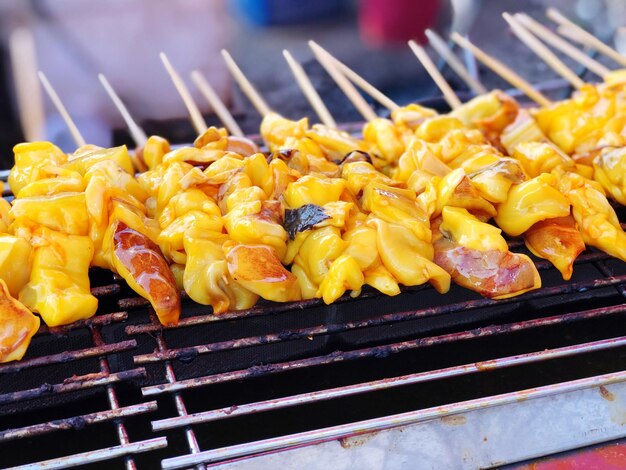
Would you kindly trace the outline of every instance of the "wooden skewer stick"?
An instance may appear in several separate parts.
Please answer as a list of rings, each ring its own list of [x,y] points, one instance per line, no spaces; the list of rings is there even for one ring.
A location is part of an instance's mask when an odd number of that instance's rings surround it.
[[[208,127],[204,119],[184,82],[169,60],[164,52],[160,52],[160,57],[174,85],[181,97],[187,109],[194,127],[198,135],[202,134]]]
[[[462,103],[452,89],[445,79],[441,74],[424,49],[414,41],[410,40],[408,43],[410,47],[422,65],[426,70],[442,92],[445,99],[452,109],[458,108]]]
[[[317,59],[327,72],[333,79],[367,122],[376,119],[377,115],[346,77],[339,71],[332,58],[329,54],[311,39],[308,43]]]
[[[597,75],[603,78],[611,70],[590,57],[582,51],[575,47],[539,22],[528,15],[523,13],[519,13],[514,16],[521,24],[534,34],[553,47],[567,55]]]
[[[337,126],[335,121],[331,114],[312,84],[302,67],[287,50],[283,50],[283,54],[299,86],[307,98],[307,99],[317,114],[323,124],[332,128],[336,128]]]
[[[195,70],[191,72],[191,78],[205,98],[209,103],[221,121],[232,135],[242,137],[245,135],[230,112],[203,75],[200,71]]]
[[[86,145],[86,141],[80,132],[54,89],[43,72],[38,70],[38,77],[50,99],[65,122],[77,147],[81,147]]]
[[[98,77],[102,85],[107,93],[122,116],[136,145],[136,148],[140,148],[144,146],[147,140],[147,136],[141,127],[133,119],[125,105],[114,90],[105,76],[100,73]]]
[[[609,57],[621,65],[626,66],[626,58],[590,33],[574,23],[563,15],[555,8],[547,8],[546,13],[547,17],[562,26],[558,28],[559,33],[575,41],[592,48]]]
[[[551,101],[520,76],[502,63],[489,55],[473,44],[465,38],[454,32],[450,38],[460,46],[471,51],[476,58],[515,87],[523,91],[528,96],[541,106],[549,106]]]
[[[450,48],[447,44],[435,31],[426,28],[425,33],[431,46],[446,62],[469,87],[472,91],[478,95],[487,93],[487,89],[477,80],[471,75],[467,69]]]
[[[318,44],[316,43],[318,47],[324,51],[329,56],[340,71],[350,80],[382,105],[391,111],[393,111],[399,108],[398,104],[396,103],[354,71],[335,57],[327,50]]]
[[[265,116],[271,112],[270,108],[262,97],[246,77],[228,52],[222,48],[221,53],[226,63],[227,67],[235,80],[238,84],[242,91],[252,103],[261,116]]]
[[[34,38],[32,32],[25,28],[17,28],[11,34],[9,40],[9,49],[13,75],[13,80],[15,88],[20,120],[22,130],[27,141],[36,141],[45,139],[45,112],[41,90],[37,82],[37,62]]]
[[[550,67],[576,88],[580,88],[585,82],[579,77],[568,67],[551,51],[540,41],[520,24],[513,16],[505,12],[502,16],[509,25],[516,36],[522,42],[543,60]]]

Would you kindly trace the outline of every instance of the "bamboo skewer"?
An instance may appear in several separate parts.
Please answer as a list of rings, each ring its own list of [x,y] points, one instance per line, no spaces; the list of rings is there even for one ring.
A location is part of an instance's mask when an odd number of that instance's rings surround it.
[[[202,134],[208,127],[189,91],[187,87],[182,79],[169,60],[164,52],[160,52],[160,57],[174,85],[181,97],[189,113],[193,125],[198,135]]]
[[[502,63],[489,55],[473,44],[468,40],[455,32],[451,36],[452,40],[462,47],[471,51],[477,59],[514,86],[519,89],[541,106],[549,106],[551,101],[524,79]]]
[[[324,48],[316,43],[317,46],[327,54],[332,61],[346,77],[365,92],[371,96],[372,98],[391,111],[393,111],[399,108],[398,104],[396,103],[375,87],[341,61],[340,61]]]
[[[503,13],[503,17],[519,40],[532,50],[536,54],[550,67],[576,88],[579,88],[585,83],[552,52],[540,41],[520,24],[514,17],[507,13]]]
[[[16,92],[21,127],[27,141],[36,141],[45,139],[45,113],[41,91],[36,79],[37,62],[34,39],[30,29],[20,28],[12,32],[9,39],[9,48],[13,74],[13,80]]]
[[[38,71],[38,77],[47,94],[57,110],[62,117],[68,128],[77,147],[81,147],[86,145],[86,142],[58,95],[42,71]]]
[[[435,32],[426,28],[425,33],[431,46],[470,88],[474,93],[478,95],[487,93],[486,88],[477,80],[472,76],[463,64],[448,46],[444,40]]]
[[[332,128],[336,128],[337,126],[335,121],[331,114],[312,84],[301,65],[299,64],[287,50],[283,50],[283,54],[299,86],[307,98],[307,99],[317,114],[323,124]]]
[[[547,17],[561,26],[558,29],[559,33],[569,38],[586,46],[590,47],[607,56],[623,66],[626,66],[626,58],[609,46],[601,41],[593,35],[571,21],[554,8],[547,8],[546,13]]]
[[[221,121],[232,135],[240,137],[244,136],[243,132],[228,109],[201,72],[195,70],[191,72],[191,78],[201,93],[211,106]]]
[[[147,136],[141,127],[133,119],[125,105],[114,90],[105,76],[100,73],[98,77],[102,85],[107,93],[122,116],[136,145],[136,148],[140,148],[144,146],[147,140]]]
[[[433,80],[437,85],[443,94],[446,101],[453,110],[461,106],[461,102],[450,86],[441,74],[424,49],[414,41],[410,40],[408,43],[410,47],[422,65],[427,71]]]
[[[356,108],[366,121],[370,121],[376,119],[377,115],[346,77],[339,71],[332,57],[322,48],[312,40],[308,42],[317,59]]]
[[[528,15],[519,12],[515,17],[528,30],[556,49],[562,52],[585,67],[598,76],[603,77],[611,71],[609,69],[574,46]]]
[[[271,112],[271,108],[267,104],[258,92],[245,76],[226,49],[222,49],[221,53],[226,63],[227,67],[235,80],[238,84],[242,91],[252,103],[261,116],[265,116]]]

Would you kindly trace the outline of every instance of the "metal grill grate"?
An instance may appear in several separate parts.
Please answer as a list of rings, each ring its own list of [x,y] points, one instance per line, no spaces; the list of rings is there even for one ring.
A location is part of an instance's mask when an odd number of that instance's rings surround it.
[[[346,296],[330,307],[315,299],[287,304],[262,303],[252,309],[216,316],[185,298],[179,326],[163,329],[145,300],[134,295],[118,277],[94,269],[91,288],[101,306],[95,318],[51,330],[42,325],[24,361],[0,365],[0,453],[3,465],[21,465],[25,468],[64,468],[89,463],[96,467],[155,468],[203,468],[205,464],[229,463],[232,468],[245,467],[247,455],[264,458],[284,449],[320,446],[339,439],[342,451],[349,452],[351,436],[397,428],[479,410],[559,395],[626,382],[626,302],[626,264],[596,251],[586,251],[577,260],[573,280],[565,283],[550,263],[533,258],[541,272],[545,287],[518,297],[493,302],[456,286],[443,297],[429,287],[406,288],[399,297],[388,298],[368,289],[356,300]],[[605,431],[582,440],[558,443],[555,451],[618,437],[608,425]],[[511,250],[526,252],[521,241],[511,240]]]

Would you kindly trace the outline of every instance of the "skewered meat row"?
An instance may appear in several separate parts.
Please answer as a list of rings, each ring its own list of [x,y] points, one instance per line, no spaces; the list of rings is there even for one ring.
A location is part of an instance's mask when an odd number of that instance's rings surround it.
[[[523,235],[531,252],[550,261],[569,279],[575,257],[584,249],[584,242],[625,260],[624,235],[604,191],[618,200],[620,181],[604,169],[621,161],[623,143],[621,86],[609,84],[580,90],[614,103],[602,125],[614,130],[609,152],[605,141],[575,134],[583,144],[575,146],[549,140],[598,112],[578,95],[549,109],[520,111],[515,101],[498,91],[482,96],[443,116],[415,104],[394,111],[391,120],[377,119],[366,124],[362,139],[321,125],[308,126],[307,120],[291,121],[271,112],[260,127],[271,154],[260,154],[252,143],[228,136],[224,129],[209,128],[192,146],[172,150],[161,137],[151,137],[140,155],[149,170],[135,177],[132,162],[125,147],[108,149],[86,146],[67,156],[50,143],[19,144],[15,149],[15,163],[8,182],[16,197],[11,208],[4,200],[0,207],[3,262],[3,329],[0,361],[19,359],[40,324],[36,312],[52,327],[94,315],[98,301],[89,292],[88,266],[98,266],[119,273],[136,292],[150,300],[162,324],[176,324],[180,311],[179,289],[184,289],[194,301],[212,306],[214,313],[250,307],[261,297],[280,302],[317,297],[330,304],[347,291],[357,297],[365,283],[388,295],[397,295],[401,287],[429,282],[441,293],[448,291],[451,280],[491,298],[506,298],[541,286],[540,276],[528,256],[510,252],[500,229],[512,236]],[[579,114],[576,122],[564,120],[556,128],[544,113],[552,113],[552,120],[571,109]],[[487,223],[492,217],[500,228]]]

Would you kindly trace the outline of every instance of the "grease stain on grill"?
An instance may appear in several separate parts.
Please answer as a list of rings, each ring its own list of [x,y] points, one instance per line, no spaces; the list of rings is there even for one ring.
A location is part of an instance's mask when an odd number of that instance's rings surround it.
[[[178,356],[179,361],[185,364],[188,364],[194,361],[194,360],[198,355],[198,351],[194,349],[188,349],[190,350],[185,350],[181,352]]]
[[[354,447],[359,447],[366,443],[378,434],[378,431],[372,432],[365,434],[358,435],[341,438],[338,440],[342,448],[347,449],[356,448]]]
[[[601,385],[599,388],[599,390],[601,397],[608,401],[612,401],[611,402],[615,400],[615,395],[608,390],[605,386]]]
[[[467,423],[467,419],[465,416],[461,415],[454,415],[450,416],[445,416],[441,418],[441,422],[446,425],[453,426],[461,426],[466,424]]]

